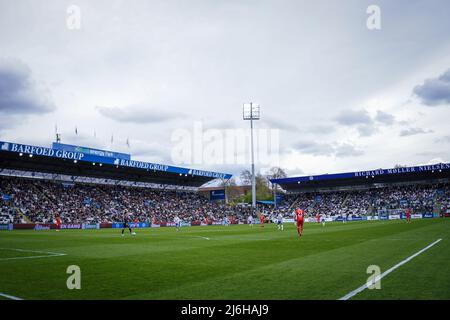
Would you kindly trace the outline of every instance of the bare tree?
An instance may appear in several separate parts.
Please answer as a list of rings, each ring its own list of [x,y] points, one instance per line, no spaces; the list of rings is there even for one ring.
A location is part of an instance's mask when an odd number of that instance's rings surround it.
[[[242,185],[251,185],[252,181],[252,173],[248,170],[243,170],[240,175],[240,178]]]
[[[286,172],[283,169],[279,167],[272,167],[269,171],[267,175],[268,180],[269,179],[273,179],[286,178],[287,176]]]

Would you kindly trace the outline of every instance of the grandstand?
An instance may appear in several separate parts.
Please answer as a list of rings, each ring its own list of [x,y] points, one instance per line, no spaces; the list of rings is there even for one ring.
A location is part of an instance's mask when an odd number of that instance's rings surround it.
[[[0,192],[2,196],[0,206],[0,224],[12,223],[18,225],[48,224],[52,225],[56,216],[60,216],[64,224],[79,227],[84,223],[106,227],[122,222],[123,214],[128,213],[143,226],[160,225],[170,225],[176,215],[186,223],[193,225],[221,223],[225,217],[231,217],[232,222],[244,224],[252,209],[247,206],[230,206],[223,201],[211,201],[208,192],[217,193],[220,189],[198,191],[199,186],[214,179],[231,179],[230,174],[175,167],[132,160],[130,155],[107,151],[54,143],[51,149],[5,142],[0,142]],[[431,166],[409,167],[291,178],[271,179],[271,183],[280,185],[285,191],[282,202],[276,207],[267,202],[258,203],[258,211],[263,211],[269,216],[276,216],[281,212],[285,218],[290,218],[294,207],[303,207],[310,218],[322,214],[330,221],[344,219],[352,220],[402,217],[405,208],[411,208],[416,216],[429,217],[450,214],[450,163]]]
[[[312,216],[323,214],[330,218],[343,218],[348,217],[359,220],[363,217],[379,217],[400,216],[406,208],[412,209],[416,214],[428,217],[444,215],[448,216],[450,212],[450,164],[442,163],[442,164],[386,169],[381,169],[358,172],[352,172],[311,176],[294,177],[278,179],[271,179],[272,183],[280,185],[287,193],[287,201],[282,208],[289,212],[294,206],[302,207]]]

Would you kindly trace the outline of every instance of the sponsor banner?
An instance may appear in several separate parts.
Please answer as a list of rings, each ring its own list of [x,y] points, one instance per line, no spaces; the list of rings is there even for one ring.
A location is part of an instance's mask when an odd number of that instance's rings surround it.
[[[58,150],[82,153],[95,156],[111,158],[117,158],[121,159],[130,160],[131,158],[129,154],[127,154],[116,152],[109,151],[84,147],[65,144],[58,143],[54,142],[52,145],[52,149]]]
[[[140,169],[167,172],[188,176],[199,176],[212,178],[229,179],[233,176],[232,175],[223,173],[201,170],[178,167],[170,166],[162,164],[150,163],[140,161],[125,159],[129,156],[126,153],[116,157],[108,157],[102,156],[108,151],[90,148],[76,147],[73,150],[66,146],[66,147],[57,146],[59,149],[50,148],[0,141],[0,151],[14,152],[20,155],[29,154],[48,157],[71,160],[91,162]],[[113,151],[111,155],[115,155]]]
[[[151,224],[151,228],[159,228],[162,226],[159,224]]]
[[[212,225],[222,225],[223,223],[218,221],[214,221],[213,220]]]
[[[140,222],[136,223],[134,222],[130,222],[129,225],[132,228],[146,228],[150,227],[150,224],[146,222]],[[111,228],[122,228],[124,227],[124,223],[120,223],[116,222],[111,224]]]
[[[3,194],[2,196],[2,200],[7,201],[8,201],[12,200],[12,196],[11,195]]]
[[[200,222],[200,226],[207,226],[207,224],[202,222],[201,224]]]
[[[397,214],[395,214],[387,216],[389,217],[389,220],[397,220],[401,219],[401,215]]]
[[[431,165],[427,165],[412,167],[408,167],[385,169],[368,170],[368,171],[351,172],[311,176],[293,177],[289,178],[269,179],[273,183],[282,184],[304,182],[312,181],[329,180],[335,179],[362,178],[370,176],[378,176],[393,175],[409,173],[414,173],[431,172],[439,170],[450,170],[450,163],[441,163],[439,164]]]
[[[136,223],[130,223],[130,227],[133,228],[146,228],[150,227],[150,224],[145,222],[140,222]]]
[[[172,222],[168,222],[164,225],[170,227],[175,227],[176,225],[176,223]]]
[[[411,214],[411,218],[414,219],[422,219],[423,218],[422,214]]]
[[[80,224],[61,224],[60,229],[81,229],[82,225]]]
[[[82,229],[98,229],[100,228],[100,224],[99,223],[93,224],[88,223],[84,223],[83,225],[82,223]]]
[[[34,229],[35,225],[36,224],[13,224],[13,229]]]
[[[389,216],[379,216],[379,220],[388,220],[389,218]]]
[[[112,228],[112,223],[101,223],[100,226],[100,228]]]
[[[0,230],[13,230],[13,224],[0,224]]]
[[[423,216],[423,218],[433,218],[434,217],[432,213],[424,213]]]
[[[182,227],[191,226],[191,223],[183,222],[181,222],[181,225]]]
[[[335,218],[334,217],[334,221],[339,221],[341,222],[345,219],[343,217],[339,216]]]
[[[362,218],[364,217],[349,217],[349,219],[347,220],[352,221],[359,221],[366,220]]]
[[[210,193],[210,200],[214,200],[212,201],[219,200],[225,200],[225,190],[223,189],[219,190],[211,190]]]
[[[50,224],[37,224],[34,226],[34,230],[40,231],[41,230],[50,230],[52,225]]]
[[[283,223],[294,223],[295,222],[293,218],[283,218]]]

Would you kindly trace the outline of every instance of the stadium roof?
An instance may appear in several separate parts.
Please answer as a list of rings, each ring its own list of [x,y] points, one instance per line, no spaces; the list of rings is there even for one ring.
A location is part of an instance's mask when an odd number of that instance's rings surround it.
[[[344,187],[366,185],[386,183],[398,183],[416,181],[433,181],[441,179],[450,179],[450,163],[440,163],[440,164],[411,167],[404,167],[388,169],[379,169],[353,172],[330,174],[297,177],[274,179],[270,179],[271,182],[278,184],[285,190],[293,192],[310,191],[322,188],[327,188]]]
[[[230,179],[233,175],[224,173],[185,168],[139,161],[127,159],[126,155],[112,152],[108,155],[118,155],[118,158],[98,155],[99,150],[66,145],[53,144],[52,148],[27,145],[0,141],[0,168],[36,172],[52,173],[59,174],[131,181],[197,187],[214,179]],[[71,151],[65,147],[77,148]]]

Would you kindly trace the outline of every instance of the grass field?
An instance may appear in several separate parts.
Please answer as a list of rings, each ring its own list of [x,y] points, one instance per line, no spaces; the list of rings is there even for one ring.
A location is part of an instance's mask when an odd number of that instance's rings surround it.
[[[264,227],[241,225],[228,226],[186,227],[179,232],[172,228],[137,229],[137,236],[120,237],[120,229],[44,231],[0,231],[0,293],[27,299],[337,299],[366,283],[368,276],[366,270],[369,265],[379,265],[382,272],[402,261],[438,239],[443,240],[383,278],[380,290],[364,290],[352,299],[450,299],[450,219],[423,219],[407,224],[403,221],[328,223],[325,227],[315,224],[306,224],[303,238],[298,240],[293,223],[286,224],[283,232],[277,231],[275,225],[269,224]],[[81,269],[81,290],[68,290],[66,286],[67,275],[66,270],[69,265],[78,265]]]

